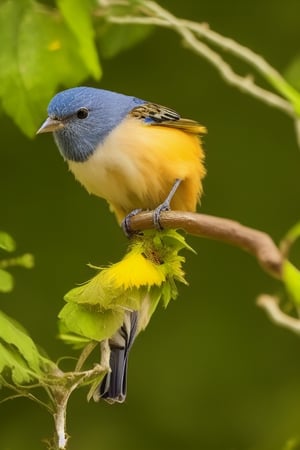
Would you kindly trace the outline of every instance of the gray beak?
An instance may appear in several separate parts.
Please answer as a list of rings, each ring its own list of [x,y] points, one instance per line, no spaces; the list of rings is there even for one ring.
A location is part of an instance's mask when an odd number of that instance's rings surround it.
[[[37,134],[56,131],[65,127],[64,123],[61,120],[53,119],[49,117],[48,117],[42,125],[38,130],[36,134]]]

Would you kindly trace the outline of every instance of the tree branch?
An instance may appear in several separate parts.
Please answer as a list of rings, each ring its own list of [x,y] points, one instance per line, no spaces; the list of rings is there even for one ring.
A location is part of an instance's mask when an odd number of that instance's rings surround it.
[[[67,450],[68,435],[66,431],[66,420],[68,403],[71,395],[79,386],[110,370],[109,362],[110,356],[110,349],[107,338],[100,343],[101,351],[101,359],[100,364],[96,364],[92,369],[81,371],[82,367],[87,358],[98,343],[93,342],[89,343],[82,352],[78,361],[74,372],[60,372],[57,374],[58,378],[63,378],[68,382],[61,384],[57,382],[51,390],[54,400],[53,402],[55,407],[54,418],[56,433],[55,441],[58,450]]]
[[[162,213],[160,219],[161,225],[165,228],[182,229],[190,234],[220,241],[230,244],[242,249],[255,256],[262,268],[274,278],[281,279],[282,275],[282,266],[283,260],[279,250],[269,235],[261,231],[247,227],[235,221],[223,218],[201,214],[187,212],[170,211]],[[135,216],[130,219],[130,226],[133,231],[138,231],[153,228],[153,212],[144,212]]]

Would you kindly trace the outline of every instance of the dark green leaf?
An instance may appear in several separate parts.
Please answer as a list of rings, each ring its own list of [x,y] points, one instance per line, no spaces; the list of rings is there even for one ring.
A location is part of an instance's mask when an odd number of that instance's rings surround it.
[[[98,22],[97,35],[101,54],[107,58],[111,58],[120,52],[129,48],[135,45],[144,39],[149,35],[153,28],[152,26],[131,24],[118,24],[110,23],[109,20],[105,20],[105,15],[103,21]],[[137,7],[142,1],[132,0],[122,5],[114,5],[109,7],[106,12],[106,17],[119,17],[138,14]]]
[[[148,36],[152,30],[152,27],[148,26],[140,25],[128,25],[112,24],[106,23],[100,28],[98,30],[100,53],[106,58],[111,58],[115,56],[122,51],[126,50],[140,42]]]

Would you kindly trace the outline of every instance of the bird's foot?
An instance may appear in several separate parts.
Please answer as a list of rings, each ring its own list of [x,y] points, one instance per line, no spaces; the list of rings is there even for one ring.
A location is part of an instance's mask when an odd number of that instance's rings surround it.
[[[171,209],[170,204],[182,180],[180,179],[176,179],[166,199],[154,210],[153,215],[153,223],[156,229],[160,231],[164,230],[162,224],[161,226],[160,219],[161,213],[165,211],[169,211]]]
[[[163,230],[163,226],[161,224],[160,219],[161,213],[165,211],[169,211],[171,209],[170,207],[170,203],[169,201],[165,201],[157,207],[153,212],[153,222],[154,226],[157,230],[161,231]]]
[[[136,234],[136,231],[132,230],[131,226],[130,225],[130,219],[144,210],[140,208],[132,210],[127,216],[126,214],[126,216],[121,223],[121,226],[124,233],[127,238],[129,238]]]
[[[167,211],[171,209],[170,204],[176,192],[182,181],[181,179],[176,179],[166,199],[154,210],[153,215],[153,224],[157,230],[162,231],[163,228],[160,222],[160,216],[162,212]],[[136,232],[130,227],[130,219],[134,216],[138,214],[144,210],[139,208],[130,212],[122,221],[121,226],[126,237],[131,238]]]

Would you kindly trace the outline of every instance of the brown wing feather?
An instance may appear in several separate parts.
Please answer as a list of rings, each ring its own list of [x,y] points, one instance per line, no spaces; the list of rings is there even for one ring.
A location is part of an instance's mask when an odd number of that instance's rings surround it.
[[[138,119],[139,119],[152,126],[163,126],[180,129],[189,133],[194,134],[202,134],[206,132],[206,128],[194,120],[186,119],[181,118],[179,114],[175,111],[169,108],[153,103],[146,103],[136,107],[130,111],[129,115]]]

